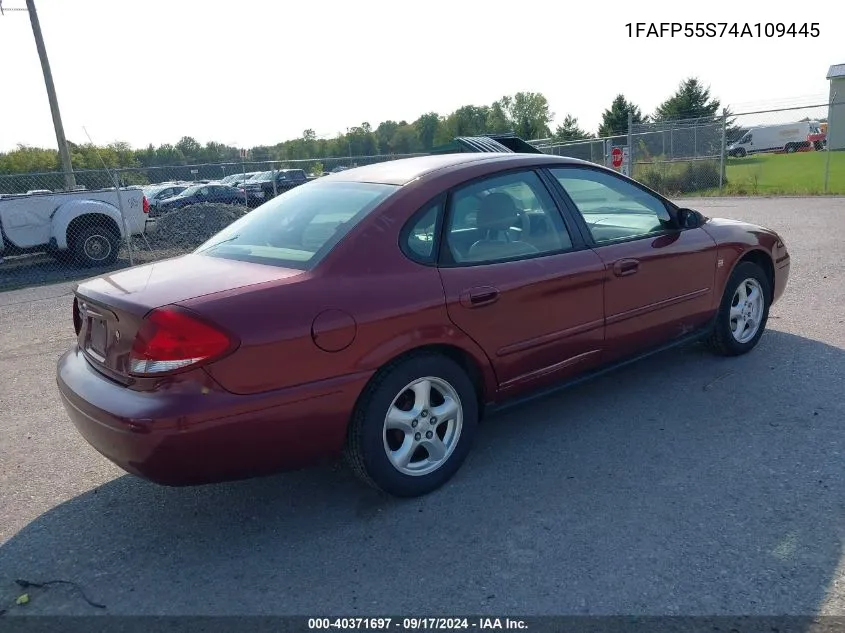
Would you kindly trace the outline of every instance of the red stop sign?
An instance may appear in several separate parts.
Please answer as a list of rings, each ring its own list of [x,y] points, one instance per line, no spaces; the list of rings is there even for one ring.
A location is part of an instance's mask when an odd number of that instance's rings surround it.
[[[623,159],[623,150],[619,147],[614,147],[611,152],[612,163],[613,167],[618,168],[622,165]]]

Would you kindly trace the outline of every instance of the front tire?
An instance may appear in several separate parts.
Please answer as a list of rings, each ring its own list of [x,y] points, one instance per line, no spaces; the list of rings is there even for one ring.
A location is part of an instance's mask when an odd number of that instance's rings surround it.
[[[772,295],[768,278],[760,266],[751,262],[742,262],[734,270],[726,286],[711,336],[707,341],[710,348],[717,353],[724,356],[735,356],[747,353],[756,346],[763,334],[767,322]]]
[[[347,440],[346,453],[347,461],[358,476],[374,487],[397,497],[416,497],[432,492],[450,480],[461,466],[470,449],[478,423],[479,409],[475,387],[466,373],[457,363],[440,354],[425,352],[401,360],[382,369],[366,389],[352,417]]]

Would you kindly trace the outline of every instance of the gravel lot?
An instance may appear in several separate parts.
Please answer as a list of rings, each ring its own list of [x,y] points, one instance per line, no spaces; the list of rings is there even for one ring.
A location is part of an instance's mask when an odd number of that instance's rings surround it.
[[[669,352],[554,397],[489,419],[463,469],[449,486],[423,499],[403,501],[384,498],[360,484],[340,465],[231,484],[185,489],[160,488],[123,474],[81,440],[67,420],[55,390],[55,360],[72,342],[68,283],[0,294],[0,408],[0,608],[10,604],[9,613],[98,614],[67,584],[30,590],[30,604],[15,607],[16,579],[74,581],[109,614],[495,614],[845,614],[845,575],[841,561],[845,531],[845,314],[845,263],[845,199],[713,199],[685,202],[711,215],[751,220],[778,229],[789,244],[794,266],[786,296],[772,310],[769,329],[755,352],[738,359],[719,359],[696,347]]]

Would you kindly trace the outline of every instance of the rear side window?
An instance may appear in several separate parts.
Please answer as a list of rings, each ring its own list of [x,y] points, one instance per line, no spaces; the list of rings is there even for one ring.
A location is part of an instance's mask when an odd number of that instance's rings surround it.
[[[195,252],[204,255],[304,270],[308,270],[317,265],[348,232],[399,187],[392,185],[367,183],[314,181],[292,189],[276,197],[230,225],[198,248]]]
[[[403,231],[400,239],[402,251],[411,259],[419,263],[428,264],[434,262],[436,237],[440,219],[442,215],[442,202],[431,204],[417,212]]]

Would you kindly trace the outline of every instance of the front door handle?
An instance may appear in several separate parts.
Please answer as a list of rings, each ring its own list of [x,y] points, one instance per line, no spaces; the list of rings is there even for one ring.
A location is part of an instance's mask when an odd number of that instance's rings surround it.
[[[460,297],[460,301],[463,306],[469,308],[475,308],[491,304],[498,300],[499,296],[499,291],[496,287],[485,286],[472,288],[462,293]]]
[[[614,274],[619,277],[635,274],[639,269],[639,261],[634,259],[623,259],[614,263],[613,268]]]

